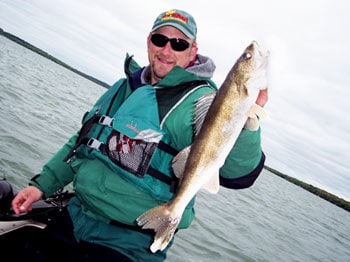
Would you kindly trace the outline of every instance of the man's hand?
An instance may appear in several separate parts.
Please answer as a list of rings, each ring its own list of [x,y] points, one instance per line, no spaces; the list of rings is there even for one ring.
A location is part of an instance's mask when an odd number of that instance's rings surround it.
[[[29,186],[19,191],[15,197],[12,202],[12,207],[15,213],[18,214],[26,212],[31,211],[31,204],[39,200],[43,196],[43,192],[41,191],[37,188],[33,186]]]
[[[245,124],[244,128],[249,130],[254,131],[258,130],[259,126],[259,122],[258,117],[266,117],[266,113],[264,109],[262,107],[267,103],[268,99],[268,89],[266,88],[267,89],[260,90],[256,101],[256,105],[254,105],[249,113],[248,118]]]
[[[267,103],[268,99],[268,88],[261,90],[260,91],[256,101],[256,104],[262,107]]]

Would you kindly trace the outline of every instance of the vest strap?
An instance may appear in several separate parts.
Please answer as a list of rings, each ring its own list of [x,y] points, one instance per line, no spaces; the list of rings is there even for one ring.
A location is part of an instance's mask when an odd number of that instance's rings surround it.
[[[137,226],[136,226],[125,224],[116,220],[112,220],[108,223],[111,225],[124,228],[135,231],[153,236],[155,235],[155,233],[153,229],[142,229],[141,227]]]
[[[174,156],[175,156],[180,152],[171,146],[167,144],[162,141],[160,141],[158,145],[158,148],[165,152]]]
[[[148,174],[169,185],[170,185],[170,192],[174,193],[178,185],[179,181],[177,177],[175,176],[171,177],[167,176],[161,172],[156,169],[155,169],[152,167],[150,165],[147,171],[147,175]]]

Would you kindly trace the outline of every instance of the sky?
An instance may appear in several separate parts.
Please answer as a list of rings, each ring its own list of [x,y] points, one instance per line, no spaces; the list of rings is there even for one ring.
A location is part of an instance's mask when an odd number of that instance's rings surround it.
[[[123,76],[123,62],[127,53],[132,54],[138,63],[143,66],[147,64],[146,38],[156,17],[161,12],[175,8],[182,9],[192,14],[197,22],[199,53],[211,57],[217,66],[213,80],[220,86],[228,72],[245,48],[253,39],[271,52],[269,74],[269,100],[265,107],[268,112],[268,118],[261,120],[263,149],[267,157],[266,165],[286,174],[323,189],[350,201],[350,119],[347,114],[350,110],[350,33],[348,33],[350,2],[345,0],[330,1],[326,0],[293,1],[263,0],[237,1],[179,0],[153,0],[149,1],[131,0],[126,1],[112,0],[57,0],[53,1],[41,0],[0,0],[0,27],[5,31],[11,33],[40,48],[71,66],[111,85]]]

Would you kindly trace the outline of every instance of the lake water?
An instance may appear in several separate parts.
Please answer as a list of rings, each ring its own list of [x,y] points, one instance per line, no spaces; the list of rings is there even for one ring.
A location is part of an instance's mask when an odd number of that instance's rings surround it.
[[[241,190],[228,190],[222,187],[217,195],[213,195],[203,192],[199,193],[196,206],[197,217],[190,228],[179,232],[176,236],[175,242],[168,254],[168,261],[296,261],[305,262],[316,261],[335,262],[350,261],[350,213],[264,170],[252,188]],[[15,185],[16,190],[26,186],[28,179],[40,171],[42,166],[80,126],[81,117],[105,90],[105,89],[0,35],[0,104],[1,108],[0,129],[0,177],[4,176]]]

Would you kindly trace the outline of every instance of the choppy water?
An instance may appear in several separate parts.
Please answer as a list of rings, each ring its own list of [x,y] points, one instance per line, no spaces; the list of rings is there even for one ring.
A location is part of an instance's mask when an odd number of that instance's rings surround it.
[[[169,253],[167,261],[319,261],[350,261],[350,213],[264,170],[254,186],[248,189],[235,191],[222,188],[216,196],[201,191],[197,199],[197,218],[189,229],[181,231],[176,235],[175,243]],[[0,126],[0,176],[5,175],[15,186],[15,190],[24,187],[30,177],[39,172],[41,167],[50,157],[79,127],[81,118],[105,89],[28,50],[0,35],[0,105],[1,109]]]

